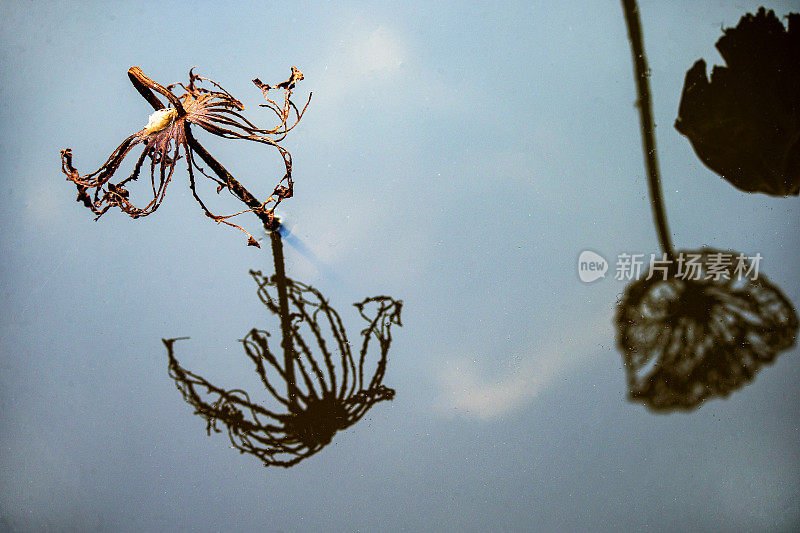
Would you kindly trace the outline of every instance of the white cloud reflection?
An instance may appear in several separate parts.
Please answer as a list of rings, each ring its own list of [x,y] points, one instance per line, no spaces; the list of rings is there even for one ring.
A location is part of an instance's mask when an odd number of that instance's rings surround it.
[[[315,85],[316,100],[314,105],[318,108],[328,103],[332,104],[344,98],[352,97],[357,94],[363,95],[364,87],[372,87],[394,81],[400,76],[401,67],[406,63],[409,54],[408,48],[400,34],[387,24],[352,20],[341,29],[339,37],[333,40],[323,68],[323,74]]]
[[[394,74],[405,61],[406,53],[405,48],[398,35],[390,28],[382,24],[375,29],[352,44],[351,52],[354,70],[357,74],[368,75],[376,73],[386,75]]]
[[[598,355],[598,346],[606,346],[613,342],[613,329],[610,309],[594,322],[590,321],[585,330],[576,336],[574,327],[557,328],[566,335],[557,343],[547,347],[537,346],[516,357],[517,362],[512,369],[497,377],[496,373],[488,371],[488,365],[474,358],[454,358],[444,361],[436,376],[437,385],[441,392],[434,402],[437,413],[446,416],[458,415],[483,420],[489,420],[501,417],[513,410],[527,405],[549,387],[558,382],[571,379],[580,366],[589,362]]]

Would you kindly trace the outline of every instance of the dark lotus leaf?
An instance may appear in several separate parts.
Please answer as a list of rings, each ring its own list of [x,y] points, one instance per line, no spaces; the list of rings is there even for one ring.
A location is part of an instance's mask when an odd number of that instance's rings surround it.
[[[779,353],[795,345],[798,328],[798,317],[793,307],[777,287],[773,285],[761,274],[750,277],[738,277],[735,263],[715,271],[725,273],[717,279],[703,279],[712,272],[710,267],[715,254],[738,255],[710,249],[694,252],[681,252],[685,258],[690,255],[699,256],[697,275],[679,277],[677,271],[666,279],[657,275],[649,280],[642,278],[629,285],[618,305],[616,321],[618,346],[623,355],[630,401],[641,402],[654,411],[690,410],[696,408],[706,399],[727,396],[751,381],[763,365],[773,362]]]
[[[762,6],[756,15],[748,14],[742,17],[737,27],[726,29],[716,46],[728,66],[714,66],[709,83],[704,60],[698,60],[687,73],[675,128],[688,138],[702,162],[736,187],[747,192],[760,192],[777,196],[800,195],[800,14],[788,14],[788,32],[772,11],[767,12]]]

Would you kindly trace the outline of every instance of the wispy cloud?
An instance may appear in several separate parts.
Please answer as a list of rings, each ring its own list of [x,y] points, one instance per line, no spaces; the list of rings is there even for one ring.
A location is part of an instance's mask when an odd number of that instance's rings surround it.
[[[381,23],[374,30],[365,33],[360,40],[355,42],[349,51],[351,58],[351,67],[358,75],[370,75],[379,74],[388,76],[394,74],[405,61],[406,57],[405,47],[400,38],[393,30]]]
[[[401,67],[408,61],[409,51],[405,41],[398,32],[387,24],[357,20],[353,20],[341,30],[340,35],[332,41],[329,52],[325,60],[321,78],[315,85],[316,107],[332,105],[343,99],[363,94],[365,87],[372,88],[386,84],[388,86],[402,76]]]
[[[441,393],[435,400],[435,408],[439,414],[447,416],[457,415],[485,420],[501,417],[511,411],[527,405],[554,383],[568,378],[582,365],[598,354],[597,346],[613,335],[610,310],[595,321],[590,321],[583,331],[576,334],[574,327],[561,329],[565,334],[557,343],[545,348],[539,346],[533,347],[518,356],[519,362],[514,369],[499,377],[475,359],[463,358],[454,358],[445,362],[438,372],[437,380]]]

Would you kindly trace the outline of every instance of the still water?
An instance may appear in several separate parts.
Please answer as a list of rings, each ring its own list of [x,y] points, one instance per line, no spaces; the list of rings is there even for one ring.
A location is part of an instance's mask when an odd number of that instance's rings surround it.
[[[164,3],[157,12],[132,5],[9,2],[0,7],[2,254],[0,401],[0,531],[102,531],[645,530],[795,530],[800,522],[800,351],[796,345],[800,213],[796,198],[741,191],[718,176],[675,128],[686,76],[697,60],[723,66],[716,40],[761,4],[750,2],[642,2],[640,17],[648,68],[636,74],[623,7],[618,2],[297,4]],[[225,87],[254,124],[273,124],[260,86],[294,80],[293,101],[307,112],[279,145],[290,153],[294,195],[281,198],[282,229],[268,234],[252,211],[214,223],[197,203],[182,150],[167,188],[151,187],[148,161],[139,182],[96,221],[62,171],[58,152],[69,147],[80,174],[96,170],[125,138],[144,130],[180,141],[180,112],[157,112],[126,74],[132,65],[163,86],[189,82],[189,68]],[[234,188],[193,144],[195,191],[213,214],[231,214],[274,198],[288,163],[275,146],[217,136],[196,119],[190,133],[259,202],[243,203],[228,192]],[[638,78],[647,80],[661,178],[657,190],[643,157]],[[676,264],[684,253],[707,282],[687,282],[669,265],[666,279],[642,280],[652,256]],[[156,212],[132,220],[118,206],[149,195],[162,202]],[[121,166],[115,185],[129,176],[145,142]],[[768,4],[785,26],[793,2]],[[751,273],[757,261],[758,279],[734,279],[737,263]]]

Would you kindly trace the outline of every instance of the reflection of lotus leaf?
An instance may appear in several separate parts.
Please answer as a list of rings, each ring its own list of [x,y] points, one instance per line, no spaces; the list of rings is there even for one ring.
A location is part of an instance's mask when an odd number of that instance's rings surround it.
[[[710,168],[736,187],[747,192],[759,192],[779,196],[800,195],[800,79],[800,14],[789,14],[788,32],[772,11],[766,12],[763,6],[756,15],[746,14],[735,28],[727,29],[716,45],[727,66],[714,66],[709,84],[706,74],[706,63],[700,59],[687,73],[675,128],[688,138],[699,158]]]
[[[798,320],[795,310],[782,293],[761,274],[755,279],[736,276],[734,264],[722,269],[720,279],[707,279],[712,254],[726,253],[704,248],[698,252],[681,252],[684,256],[699,254],[700,271],[684,280],[675,272],[665,280],[657,275],[649,280],[641,279],[629,285],[618,306],[617,317],[617,340],[624,357],[630,398],[643,403],[654,410],[693,409],[709,398],[724,397],[752,380],[762,366],[773,361],[778,353],[795,344],[798,328]]]
[[[286,278],[294,356],[289,370],[285,361],[272,352],[268,342],[269,332],[253,329],[242,341],[247,356],[253,363],[260,382],[268,392],[266,403],[255,403],[245,390],[226,390],[183,368],[174,357],[174,339],[165,341],[170,361],[169,372],[184,397],[207,422],[207,430],[219,432],[217,422],[225,424],[232,445],[241,452],[256,456],[266,465],[291,466],[314,454],[330,443],[335,433],[356,424],[377,402],[393,399],[394,390],[382,385],[393,325],[401,325],[400,316],[402,302],[386,296],[368,298],[355,305],[367,325],[361,332],[362,339],[360,353],[353,354],[339,315],[315,288]],[[276,278],[267,278],[259,272],[250,271],[258,286],[259,296],[270,312],[280,317],[279,304],[267,290],[276,287]],[[373,340],[377,340],[379,354],[371,359],[374,370],[370,371],[367,356]]]

